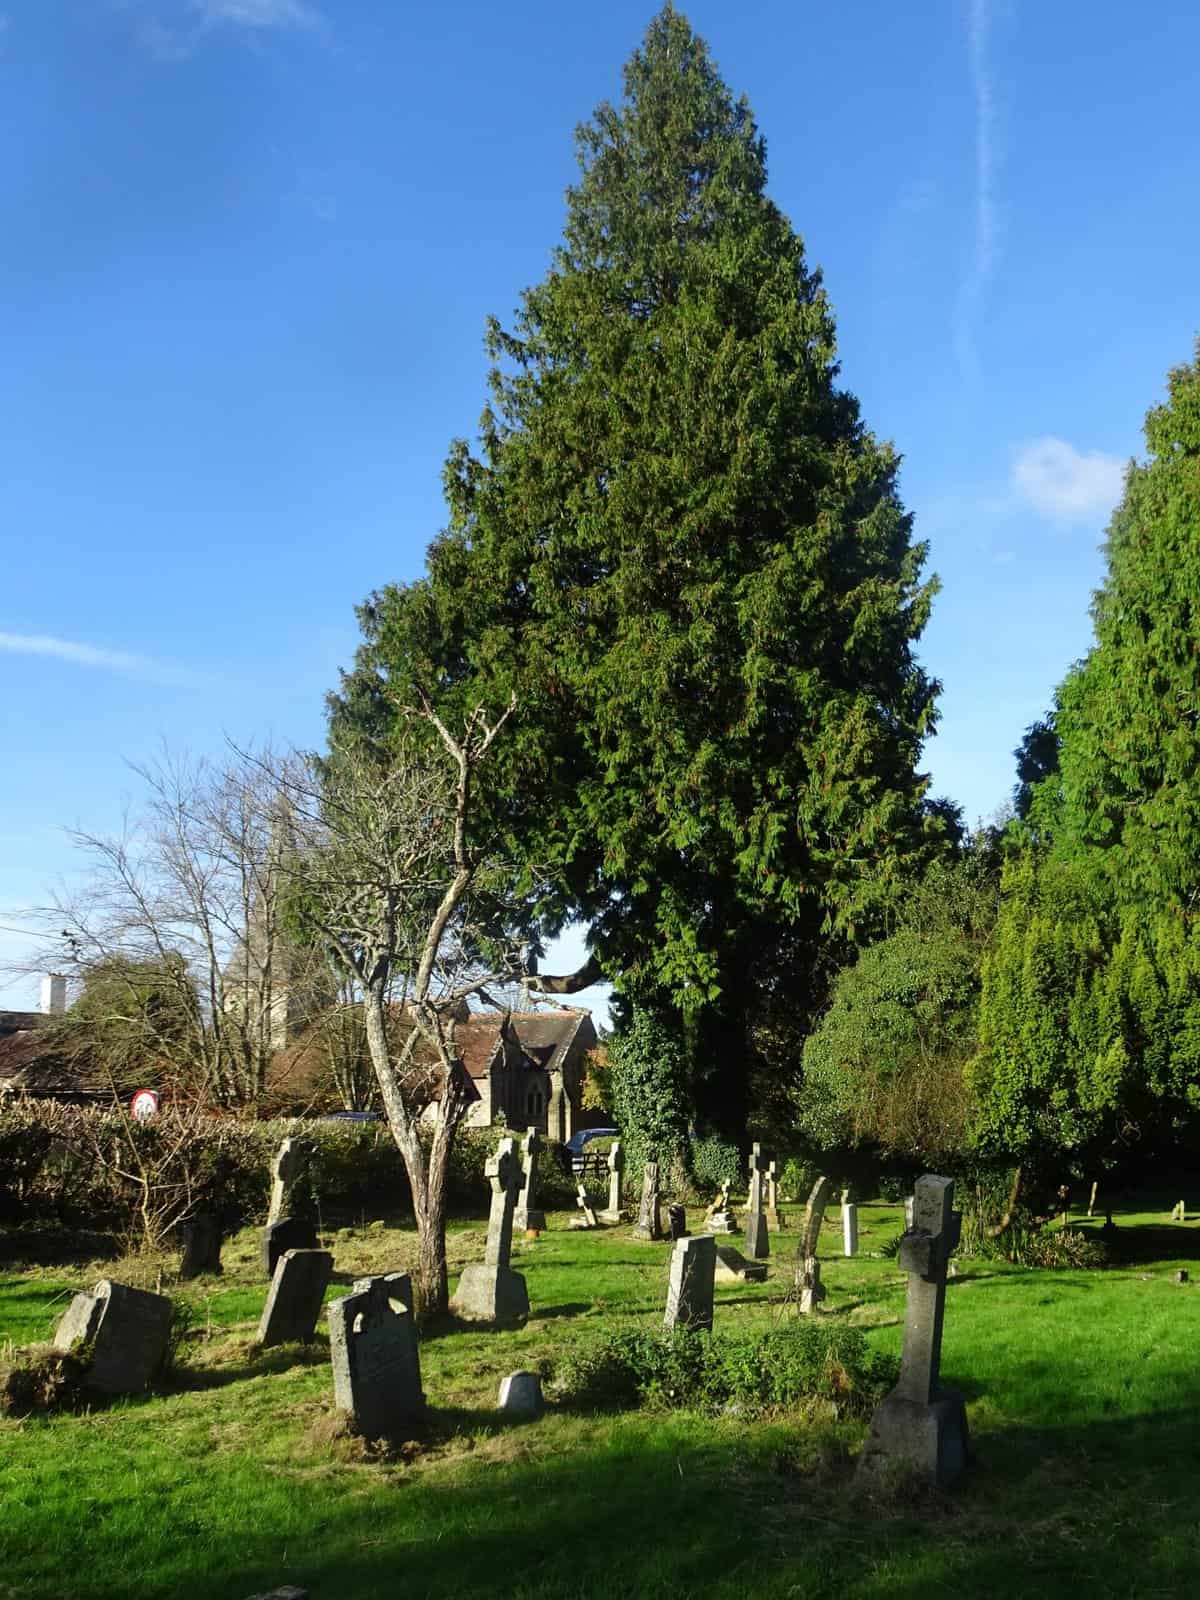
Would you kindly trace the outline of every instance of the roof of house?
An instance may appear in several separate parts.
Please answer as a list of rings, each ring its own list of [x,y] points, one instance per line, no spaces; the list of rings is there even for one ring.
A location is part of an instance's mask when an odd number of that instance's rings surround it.
[[[596,1043],[590,1012],[578,1009],[560,1009],[552,1011],[512,1013],[511,1021],[522,1050],[538,1065],[547,1070],[559,1070],[568,1051],[582,1032],[587,1048]]]

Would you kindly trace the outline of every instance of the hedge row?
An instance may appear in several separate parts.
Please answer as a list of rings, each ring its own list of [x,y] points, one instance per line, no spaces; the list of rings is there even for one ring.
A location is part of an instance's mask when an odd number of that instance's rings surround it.
[[[0,1105],[0,1220],[11,1223],[54,1222],[115,1231],[143,1232],[146,1205],[171,1220],[202,1210],[215,1213],[226,1230],[264,1220],[269,1199],[271,1162],[282,1138],[300,1139],[308,1152],[305,1174],[296,1191],[297,1206],[326,1221],[412,1214],[411,1194],[402,1159],[385,1124],[353,1124],[297,1119],[250,1123],[215,1117],[194,1120],[165,1113],[149,1123],[132,1123],[116,1112],[29,1100]],[[489,1191],[483,1168],[500,1135],[499,1129],[461,1131],[452,1155],[448,1202],[452,1215],[486,1215]],[[544,1146],[538,1173],[539,1203],[548,1208],[573,1206],[575,1189],[553,1146]]]

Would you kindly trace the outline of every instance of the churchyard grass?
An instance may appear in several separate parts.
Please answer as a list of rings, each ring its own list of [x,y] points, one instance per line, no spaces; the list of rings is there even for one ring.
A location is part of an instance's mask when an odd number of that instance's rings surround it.
[[[439,1332],[422,1343],[422,1379],[435,1418],[420,1444],[380,1457],[331,1431],[332,1387],[323,1325],[315,1344],[256,1351],[252,1341],[266,1292],[251,1229],[225,1245],[225,1276],[172,1285],[167,1262],[90,1259],[19,1265],[11,1234],[0,1279],[0,1342],[47,1338],[73,1291],[107,1275],[149,1289],[157,1282],[189,1308],[189,1331],[164,1392],[98,1407],[88,1415],[0,1421],[0,1600],[100,1599],[231,1600],[286,1582],[308,1585],[314,1600],[484,1592],[543,1600],[562,1596],[912,1597],[934,1593],[1058,1595],[1070,1584],[1102,1596],[1194,1594],[1200,1553],[1200,1457],[1195,1448],[1200,1285],[1176,1285],[1173,1272],[1200,1259],[1200,1222],[1167,1224],[1172,1197],[1148,1212],[1116,1212],[1128,1264],[1102,1271],[1028,1270],[962,1258],[948,1292],[942,1380],[966,1393],[976,1464],[953,1495],[863,1500],[849,1462],[866,1427],[829,1416],[759,1420],[683,1412],[574,1413],[553,1407],[535,1423],[501,1422],[494,1408],[501,1377],[520,1368],[548,1370],[572,1344],[612,1328],[660,1325],[671,1243],[637,1243],[630,1227],[568,1232],[564,1212],[537,1241],[514,1241],[513,1266],[527,1278],[533,1314],[520,1332]],[[872,1255],[902,1227],[899,1207],[862,1206],[859,1257],[842,1257],[840,1215],[832,1207],[821,1240],[826,1316],[864,1327],[873,1347],[899,1354],[904,1285],[896,1260]],[[774,1325],[797,1236],[773,1234],[769,1282],[716,1286],[716,1332]],[[321,1236],[337,1261],[331,1299],[355,1276],[405,1267],[415,1238],[410,1230],[358,1228]],[[452,1273],[484,1254],[482,1223],[451,1230]]]

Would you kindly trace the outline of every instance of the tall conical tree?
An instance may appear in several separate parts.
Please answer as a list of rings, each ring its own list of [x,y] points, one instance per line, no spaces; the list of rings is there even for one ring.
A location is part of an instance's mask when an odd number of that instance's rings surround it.
[[[512,329],[489,325],[492,403],[482,419],[480,451],[457,442],[446,466],[450,527],[432,546],[425,580],[378,593],[361,612],[366,641],[333,709],[335,723],[387,726],[382,683],[422,678],[442,700],[519,695],[520,725],[489,818],[521,856],[553,866],[559,894],[543,915],[588,917],[602,968],[628,994],[687,1023],[709,1118],[733,1131],[743,1127],[748,1022],[765,987],[807,1004],[821,941],[863,932],[928,838],[917,758],[933,722],[934,688],[911,654],[934,593],[896,488],[898,456],[864,429],[854,397],[838,387],[833,314],[797,234],[765,193],[765,148],[746,102],[735,102],[685,18],[667,6],[626,68],[622,105],[603,104],[577,134],[581,181],[568,192],[565,238],[544,281],[525,293]]]

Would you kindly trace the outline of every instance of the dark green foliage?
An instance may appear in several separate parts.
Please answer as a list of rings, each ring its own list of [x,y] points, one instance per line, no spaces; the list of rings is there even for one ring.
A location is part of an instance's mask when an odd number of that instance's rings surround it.
[[[516,859],[550,867],[554,892],[530,906],[518,879],[514,912],[552,928],[572,914],[588,918],[604,969],[629,994],[685,1018],[700,1114],[739,1138],[744,1128],[750,1022],[774,993],[803,1013],[821,990],[815,975],[829,938],[852,940],[875,925],[912,866],[945,835],[945,819],[922,812],[918,752],[934,721],[934,687],[912,654],[934,595],[897,490],[898,455],[865,429],[854,397],[838,386],[833,313],[797,234],[765,193],[765,147],[746,102],[734,100],[686,20],[668,6],[627,66],[621,106],[602,105],[577,134],[581,179],[569,193],[565,235],[546,279],[525,293],[511,330],[490,324],[491,395],[478,450],[456,443],[445,469],[450,527],[431,547],[425,580],[379,592],[360,613],[366,641],[332,708],[335,734],[387,737],[395,702],[421,681],[448,712],[518,696],[519,722],[494,765],[480,820]]]
[[[1018,819],[1029,819],[1036,791],[1049,779],[1057,778],[1059,770],[1060,739],[1056,727],[1055,712],[1049,712],[1046,717],[1035,722],[1027,728],[1021,743],[1013,753],[1017,764],[1017,781],[1013,793],[1013,806]]]
[[[684,1167],[688,1137],[688,1076],[686,1059],[677,1033],[649,1012],[635,1007],[629,1020],[609,1042],[607,1071],[611,1110],[628,1146],[631,1178],[636,1178],[644,1161],[654,1154],[664,1170]]]
[[[840,1415],[864,1417],[895,1380],[895,1361],[870,1351],[861,1330],[810,1320],[796,1320],[781,1325],[764,1334],[708,1335],[679,1329],[664,1333],[620,1331],[573,1350],[557,1369],[555,1387],[563,1399],[576,1406],[600,1409],[638,1405],[709,1410],[735,1405],[750,1414],[824,1401],[836,1404]]]
[[[743,1174],[743,1165],[738,1147],[713,1136],[693,1140],[690,1145],[688,1155],[691,1174],[698,1189],[709,1196],[725,1182],[736,1188]]]
[[[804,1077],[796,1098],[800,1131],[819,1148],[828,1151],[864,1146],[941,1171],[968,1144],[971,1108],[963,1071],[976,1046],[981,962],[998,908],[1000,864],[987,839],[982,837],[954,863],[934,863],[908,897],[895,932],[869,947],[835,980],[830,1007],[806,1043],[803,1058]]]

